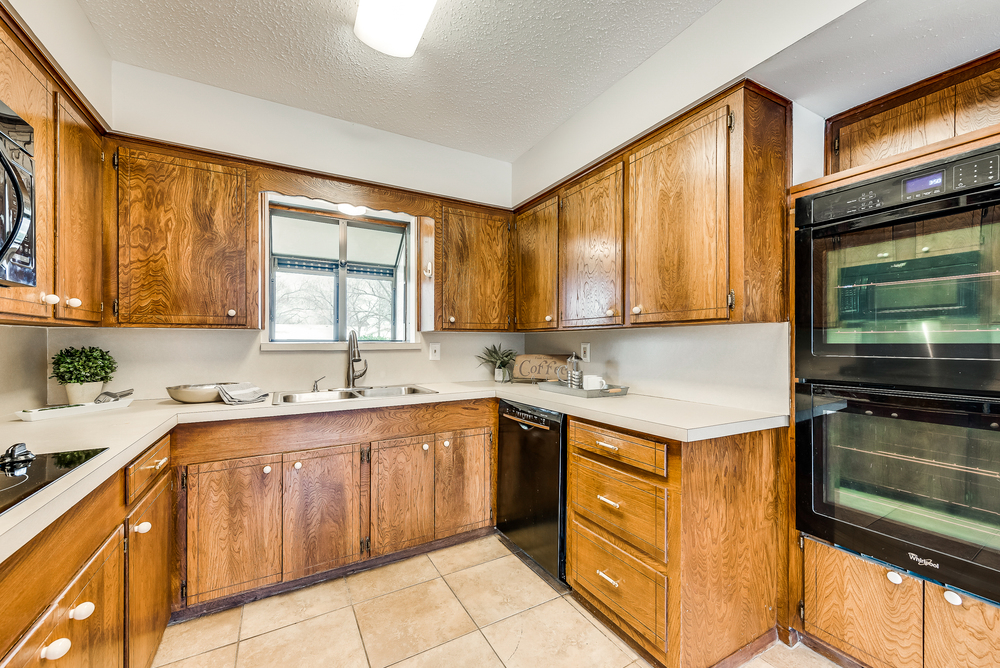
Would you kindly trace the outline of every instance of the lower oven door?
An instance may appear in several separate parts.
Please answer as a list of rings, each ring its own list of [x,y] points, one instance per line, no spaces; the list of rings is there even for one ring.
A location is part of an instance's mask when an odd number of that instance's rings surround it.
[[[984,399],[814,385],[798,385],[796,401],[797,483],[797,525],[801,531],[938,581],[1000,601],[1000,398]]]

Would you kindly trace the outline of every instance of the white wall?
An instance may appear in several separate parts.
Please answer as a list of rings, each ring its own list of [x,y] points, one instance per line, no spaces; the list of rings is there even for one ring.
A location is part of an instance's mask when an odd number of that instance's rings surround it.
[[[824,176],[824,168],[825,119],[797,103],[793,103],[792,186]]]
[[[723,0],[699,20],[514,162],[513,203],[520,204],[568,175],[628,142],[669,117],[727,85],[755,66],[859,4],[863,0]]]
[[[527,352],[562,354],[580,350],[580,342],[591,343],[591,363],[582,365],[585,372],[603,375],[608,382],[630,386],[629,392],[711,404],[730,406],[788,415],[790,398],[789,327],[787,323],[768,324],[738,324],[542,333],[524,335]]]
[[[512,164],[488,158],[175,77],[117,62],[113,63],[114,126],[116,131],[365,180],[505,207],[511,206]]]
[[[0,326],[0,388],[0,417],[22,409],[39,407],[46,404],[46,378],[49,374],[46,341],[47,329],[39,327]],[[13,444],[0,440],[0,449],[5,449]]]
[[[342,351],[322,352],[260,352],[260,331],[216,330],[54,328],[49,330],[47,359],[66,346],[98,346],[111,352],[118,363],[118,370],[108,389],[115,391],[133,387],[137,399],[167,398],[165,388],[173,385],[232,381],[250,381],[268,391],[308,389],[316,378],[325,375],[320,388],[344,387],[346,372],[346,353]],[[368,362],[369,372],[359,384],[374,385],[479,380],[492,379],[492,368],[481,366],[475,358],[486,345],[500,344],[524,352],[524,336],[520,334],[431,333],[426,335],[421,350],[366,351],[362,342],[362,355]],[[48,403],[61,403],[66,400],[65,389],[51,379],[48,385]],[[441,361],[429,361],[427,348],[430,342],[441,342]]]
[[[112,122],[112,60],[96,32],[76,0],[6,0],[26,23],[70,79],[75,84],[106,122]]]

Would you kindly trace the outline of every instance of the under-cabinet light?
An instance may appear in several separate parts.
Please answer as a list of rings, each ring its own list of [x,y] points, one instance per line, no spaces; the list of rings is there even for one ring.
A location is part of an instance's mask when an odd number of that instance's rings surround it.
[[[364,206],[356,206],[349,204],[338,204],[337,207],[338,211],[346,215],[358,216],[362,216],[367,213],[367,208]]]
[[[437,0],[360,0],[354,30],[357,37],[363,42],[374,49],[391,56],[403,58],[409,58],[414,54]]]

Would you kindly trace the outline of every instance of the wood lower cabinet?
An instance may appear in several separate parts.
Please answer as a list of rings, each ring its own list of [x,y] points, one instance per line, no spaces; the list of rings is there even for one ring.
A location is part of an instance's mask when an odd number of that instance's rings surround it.
[[[376,442],[372,444],[371,460],[371,556],[383,555],[433,540],[435,535],[435,435],[415,437]]]
[[[559,238],[559,198],[553,197],[518,216],[514,223],[515,241],[514,255],[515,297],[515,324],[518,330],[537,330],[554,329],[559,326],[558,307],[559,289],[558,266],[560,245]]]
[[[281,581],[282,575],[282,455],[269,455],[187,466],[187,604],[192,605]]]
[[[171,601],[171,569],[174,557],[172,547],[175,529],[172,476],[162,475],[157,483],[139,502],[126,520],[129,546],[126,588],[126,620],[128,644],[128,668],[150,668],[163,634],[170,619]]]
[[[510,231],[510,215],[494,214],[445,206],[442,213],[440,244],[435,253],[441,287],[441,304],[442,326],[444,330],[508,330],[511,324]]]
[[[247,215],[246,173],[245,169],[121,147],[118,152],[118,322],[124,325],[175,325],[227,327],[256,326],[256,318],[249,315],[249,250],[254,247]]]
[[[1000,665],[1000,608],[968,595],[950,591],[932,582],[924,582],[924,668],[951,668],[959,665],[965,668],[988,668]]]
[[[491,521],[491,480],[490,451],[491,437],[488,428],[437,434],[435,440],[434,485],[434,538],[442,538],[490,525]]]
[[[807,538],[805,542],[804,567],[805,584],[804,605],[806,631],[842,651],[874,667],[897,668],[920,668],[924,665],[923,646],[924,611],[922,581],[878,563]],[[948,663],[953,666],[966,664]]]
[[[360,511],[361,445],[354,444],[282,455],[284,477],[282,554],[283,576],[286,581],[347,564],[360,559],[361,521]]]
[[[623,239],[623,164],[618,162],[560,191],[559,229],[560,249],[559,265],[560,323],[563,328],[623,325],[624,294]]]

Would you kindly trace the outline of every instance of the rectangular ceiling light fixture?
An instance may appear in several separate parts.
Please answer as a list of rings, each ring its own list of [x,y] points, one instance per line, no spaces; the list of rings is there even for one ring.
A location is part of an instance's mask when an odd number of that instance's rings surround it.
[[[374,49],[394,57],[407,58],[413,55],[425,29],[437,0],[360,0],[354,30],[357,37],[363,42]]]

